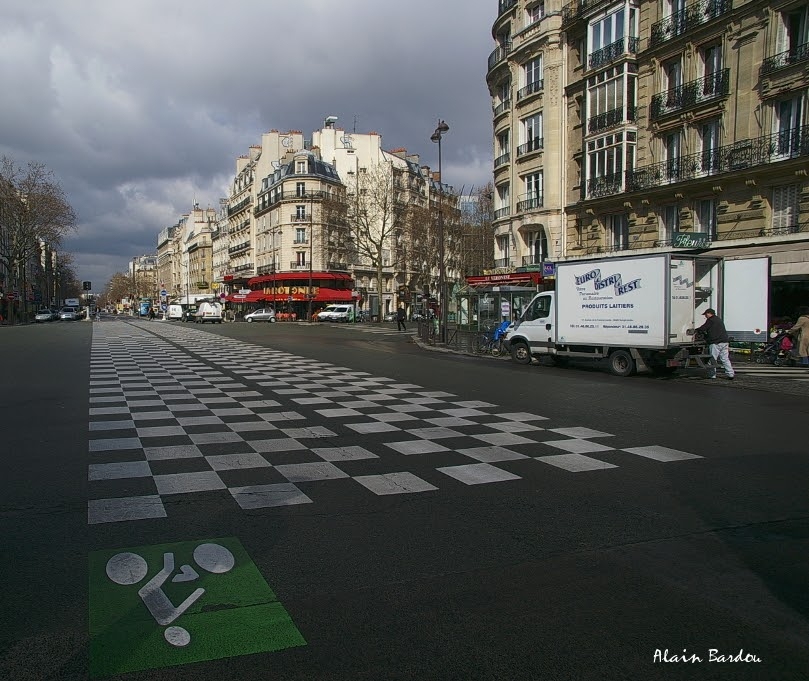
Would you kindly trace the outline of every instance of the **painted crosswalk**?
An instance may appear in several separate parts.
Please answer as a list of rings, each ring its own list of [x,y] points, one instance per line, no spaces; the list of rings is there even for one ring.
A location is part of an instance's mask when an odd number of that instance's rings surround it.
[[[809,382],[809,367],[803,367],[799,366],[791,367],[778,367],[773,365],[748,363],[750,364],[735,364],[734,369],[738,375],[751,378],[772,379],[780,379],[801,382]]]

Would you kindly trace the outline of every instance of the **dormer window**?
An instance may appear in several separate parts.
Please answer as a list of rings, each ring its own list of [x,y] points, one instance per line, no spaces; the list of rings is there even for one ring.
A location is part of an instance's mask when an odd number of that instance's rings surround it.
[[[295,169],[296,174],[307,174],[307,160],[297,160],[296,163]]]

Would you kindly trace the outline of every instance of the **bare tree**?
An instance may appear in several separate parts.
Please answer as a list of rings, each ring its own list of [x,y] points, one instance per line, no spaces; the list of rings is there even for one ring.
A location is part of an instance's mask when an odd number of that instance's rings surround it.
[[[457,241],[456,264],[458,272],[463,276],[482,274],[484,270],[493,267],[494,247],[493,207],[493,192],[492,185],[488,184],[472,192],[467,203],[467,210],[460,213],[460,218],[455,227],[455,237]]]
[[[21,292],[24,314],[27,307],[27,267],[30,261],[41,252],[42,243],[53,249],[60,245],[64,236],[76,228],[76,216],[60,184],[43,164],[31,161],[24,170],[5,156],[0,162],[0,265],[5,266],[6,288]]]

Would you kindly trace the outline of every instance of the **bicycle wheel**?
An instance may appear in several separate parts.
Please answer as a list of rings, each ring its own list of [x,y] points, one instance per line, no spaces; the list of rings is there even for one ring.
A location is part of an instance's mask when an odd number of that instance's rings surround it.
[[[495,357],[499,356],[504,352],[503,344],[502,340],[495,343],[491,346],[491,354]]]

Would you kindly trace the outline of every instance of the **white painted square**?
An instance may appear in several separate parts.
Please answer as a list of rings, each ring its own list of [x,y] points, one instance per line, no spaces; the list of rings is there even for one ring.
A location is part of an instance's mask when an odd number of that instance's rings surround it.
[[[662,446],[653,445],[649,446],[623,449],[619,450],[647,458],[662,462],[668,462],[700,458],[704,457]]]
[[[426,440],[416,440],[412,441],[405,441],[385,443],[386,446],[404,455],[423,454],[450,451],[448,448],[437,443]]]
[[[460,417],[462,418],[467,417],[489,415],[485,412],[471,408],[448,408],[446,409],[438,409],[437,411],[445,414],[448,416]]]
[[[165,410],[159,411],[131,412],[131,418],[135,421],[164,420],[174,419],[174,415],[171,411]]]
[[[522,479],[520,477],[511,473],[498,468],[487,463],[479,463],[437,468],[437,470],[468,485],[485,484]]]
[[[122,438],[98,439],[89,441],[89,452],[109,451],[129,449],[141,449],[141,444],[139,438]]]
[[[125,479],[130,478],[148,477],[152,475],[151,470],[147,461],[133,461],[129,462],[124,462],[100,464],[89,464],[88,481],[100,480]]]
[[[89,404],[105,404],[121,402],[125,401],[122,396],[112,396],[110,397],[93,397],[89,398]]]
[[[193,472],[153,476],[159,495],[177,494],[226,489],[226,486],[215,471]]]
[[[276,465],[275,468],[292,483],[348,478],[348,474],[344,472],[330,462],[320,462]]]
[[[244,408],[214,408],[216,409],[211,409],[212,413],[217,416],[240,416],[251,415],[254,413],[250,409]]]
[[[267,422],[261,420],[259,421],[235,422],[228,423],[226,426],[235,432],[249,432],[266,431],[268,432],[277,430],[277,427]]]
[[[323,448],[313,448],[311,451],[326,461],[337,461],[360,460],[379,458],[379,457],[361,446],[349,446],[345,447]]]
[[[205,457],[211,467],[215,471],[244,469],[265,468],[272,466],[260,454],[253,452],[248,453],[243,453],[224,455],[213,455]]]
[[[367,434],[369,433],[390,432],[402,430],[392,424],[374,421],[374,422],[350,424],[344,424],[349,428],[359,433]]]
[[[160,447],[147,447],[143,449],[147,460],[151,461],[156,460],[165,460],[201,457],[203,456],[197,446],[189,444],[175,445]]]
[[[129,414],[130,412],[129,407],[101,407],[97,408],[89,408],[89,416],[109,415],[120,414]]]
[[[539,431],[544,430],[544,429],[530,424],[513,421],[507,421],[505,422],[489,423],[485,424],[486,427],[505,432],[513,433]]]
[[[478,425],[476,422],[457,417],[451,417],[443,417],[427,419],[423,420],[427,422],[439,427],[466,426],[473,426]]]
[[[536,460],[572,472],[582,472],[594,470],[600,470],[618,467],[615,465],[575,453],[570,454],[554,455],[536,457]]]
[[[387,407],[392,410],[403,413],[410,413],[431,412],[436,411],[432,408],[427,406],[414,404],[407,404],[401,405],[391,405]]]
[[[612,437],[614,436],[608,433],[584,427],[570,427],[572,428],[549,429],[549,432],[553,432],[567,437],[576,438]]]
[[[448,428],[440,427],[430,427],[426,428],[422,428],[405,430],[407,433],[414,436],[425,439],[442,439],[460,437],[465,437],[462,433]]]
[[[291,411],[285,411],[283,412],[258,412],[256,415],[263,420],[271,422],[284,422],[298,420],[305,420],[305,417],[297,412]]]
[[[391,495],[398,494],[417,493],[436,490],[439,489],[411,473],[407,472],[398,472],[381,475],[370,475],[353,477],[357,482],[365,487],[375,494],[380,495]]]
[[[95,524],[168,517],[164,505],[159,495],[149,495],[144,496],[91,500],[88,503],[88,524]]]
[[[497,405],[488,402],[475,400],[469,400],[467,401],[462,401],[454,402],[453,404],[458,407],[465,408],[485,408],[496,407]]]
[[[327,418],[337,418],[353,416],[362,416],[362,413],[353,409],[347,408],[335,408],[331,409],[314,410],[319,414]]]
[[[303,405],[333,404],[333,400],[327,398],[321,397],[302,397],[300,398],[293,398],[292,401],[298,404]]]
[[[297,428],[281,429],[282,432],[289,437],[298,439],[313,438],[336,437],[336,433],[322,426],[310,426],[312,427]]]
[[[198,445],[203,444],[208,444],[232,442],[241,442],[242,438],[238,434],[231,431],[223,431],[219,432],[199,433],[188,434],[193,443]]]
[[[497,446],[481,447],[458,449],[459,453],[470,457],[484,463],[494,463],[502,461],[508,461],[528,458],[527,456],[510,450],[506,448]]]
[[[158,426],[154,427],[137,428],[137,433],[139,437],[163,437],[170,436],[185,435],[185,431],[183,427],[179,426]]]
[[[386,423],[393,423],[407,421],[419,420],[418,417],[409,414],[397,412],[386,412],[378,414],[367,414],[364,416]]]
[[[255,391],[249,391],[248,390],[235,392],[227,391],[226,394],[227,395],[234,398],[259,397],[261,397],[262,393]],[[247,402],[241,402],[245,406],[251,406]],[[276,403],[272,406],[278,406],[278,403]]]
[[[276,439],[253,440],[247,442],[256,452],[279,452],[301,450],[308,449],[305,445],[292,438],[274,438]]]
[[[273,408],[280,407],[282,404],[274,400],[260,400],[246,401],[242,402],[242,406],[253,409],[258,408]]]
[[[469,436],[492,445],[504,446],[526,444],[535,444],[535,441],[515,434],[507,433],[489,433]]]
[[[89,431],[100,431],[117,430],[134,428],[135,426],[134,421],[130,420],[118,420],[114,421],[89,421]]]
[[[380,406],[376,403],[368,400],[339,400],[337,403],[346,408],[363,408],[376,407]]]
[[[547,445],[573,453],[580,454],[603,451],[614,450],[614,448],[598,443],[587,440],[573,438],[568,440],[546,441],[542,442],[543,445]]]
[[[197,403],[189,403],[175,404],[167,405],[169,409],[173,412],[203,411],[203,410],[207,412],[208,408],[205,404]]]
[[[223,423],[222,419],[216,416],[194,416],[190,417],[178,417],[177,422],[182,426],[216,425]]]
[[[525,421],[548,420],[548,417],[538,415],[526,412],[513,412],[509,413],[498,413],[497,416],[504,419],[516,421]]]
[[[245,510],[293,505],[307,503],[313,503],[311,499],[292,483],[278,483],[273,484],[230,488],[230,493],[241,508]]]
[[[429,391],[417,393],[420,395],[425,397],[442,398],[457,398],[458,396],[454,394],[442,391]]]

